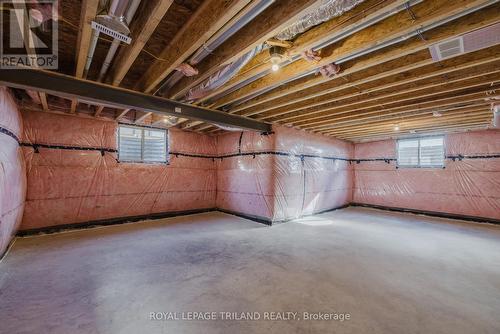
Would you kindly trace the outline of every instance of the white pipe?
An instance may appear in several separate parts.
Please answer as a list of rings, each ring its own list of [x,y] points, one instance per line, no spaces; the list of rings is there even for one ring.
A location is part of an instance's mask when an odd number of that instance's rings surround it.
[[[258,4],[255,6],[239,19],[235,22],[230,22],[220,30],[213,36],[200,48],[190,58],[188,62],[192,65],[196,65],[200,62],[221,44],[233,35],[250,21],[261,13],[276,0],[260,0]],[[173,75],[168,78],[155,92],[155,94],[166,87],[170,88],[183,78],[182,73],[176,71]]]
[[[115,55],[120,45],[120,40],[114,39],[103,63],[99,74],[98,81],[101,82],[104,78]],[[125,21],[128,26],[131,21],[137,10],[141,0],[132,0],[128,9],[125,16]]]
[[[493,126],[496,128],[500,128],[500,103],[499,105],[495,105],[493,109]]]
[[[84,70],[83,77],[86,78],[92,62],[95,50],[98,40],[100,34],[97,30],[93,30],[91,41]],[[112,16],[116,16],[120,17],[123,16],[123,13],[127,7],[129,0],[113,0],[111,4],[109,9],[108,14]]]

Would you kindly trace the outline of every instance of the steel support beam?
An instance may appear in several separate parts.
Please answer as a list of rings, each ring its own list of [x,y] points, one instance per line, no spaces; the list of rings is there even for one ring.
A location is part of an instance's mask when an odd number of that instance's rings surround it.
[[[35,90],[68,98],[114,108],[140,110],[138,111],[150,112],[165,116],[173,116],[180,117],[249,130],[264,132],[271,132],[271,124],[236,115],[175,101],[109,85],[42,70],[28,68],[19,70],[7,69],[0,69],[0,84],[10,87]]]

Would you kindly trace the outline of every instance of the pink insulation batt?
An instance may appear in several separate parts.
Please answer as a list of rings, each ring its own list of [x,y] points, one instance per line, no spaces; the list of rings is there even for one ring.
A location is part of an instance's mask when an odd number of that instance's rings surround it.
[[[17,139],[22,136],[22,119],[14,99],[8,90],[4,87],[0,87],[0,128],[3,130],[0,133],[0,256],[4,253],[21,222],[24,208],[26,189],[26,174],[22,152]]]
[[[352,197],[352,188],[353,170],[348,161],[320,159],[311,157],[301,160],[300,155],[313,155],[329,157],[337,157],[349,159],[353,153],[354,145],[348,142],[287,128],[276,126],[272,135],[264,136],[257,133],[245,132],[241,138],[241,153],[275,152],[283,154],[246,155],[222,159],[218,165],[217,206],[222,209],[274,221],[281,221],[319,212],[348,204]],[[239,139],[242,133],[238,132],[218,136],[218,155],[239,153]]]
[[[28,188],[26,208],[21,228],[30,229],[63,224],[69,224],[121,217],[137,216],[168,212],[210,208],[215,207],[216,185],[216,169],[212,160],[170,156],[170,165],[163,164],[117,163],[117,154],[106,152],[103,157],[99,151],[91,151],[45,148],[39,148],[39,153],[35,153],[33,148],[25,146],[24,151],[27,163]],[[118,124],[115,122],[28,111],[23,113],[25,126],[24,141],[31,143],[67,146],[109,148],[116,149],[116,133]],[[215,138],[187,132],[169,131],[169,146],[172,151],[197,154],[215,154]]]
[[[445,169],[427,168],[402,168],[396,169],[394,163],[388,164],[384,162],[366,162],[355,165],[354,202],[400,208],[404,208],[498,219],[500,218],[500,159],[463,159],[462,161],[445,159]],[[445,155],[479,156],[497,154],[500,150],[500,131],[496,130],[479,131],[445,135]],[[375,142],[364,143],[355,145],[355,159],[372,158],[396,158],[396,140],[386,140]]]
[[[358,144],[275,125],[271,134],[265,135],[255,132],[228,132],[216,137],[173,129],[169,131],[169,164],[118,163],[116,152],[102,152],[98,149],[116,150],[118,122],[32,111],[19,112],[10,93],[3,88],[0,92],[0,125],[4,130],[1,134],[0,207],[2,215],[0,227],[0,251],[5,249],[18,227],[24,230],[121,218],[209,209],[218,209],[271,222],[279,222],[336,208],[355,203],[496,219],[500,219],[500,158],[468,159],[467,156],[495,155],[500,153],[500,130],[488,130],[445,135],[446,156],[463,155],[467,157],[461,161],[445,160],[445,168],[396,168],[396,162],[368,161],[357,163],[352,159],[396,158],[396,140],[388,140]],[[20,149],[16,136],[27,145]],[[42,145],[36,149],[28,145]],[[90,150],[69,148],[95,148]]]

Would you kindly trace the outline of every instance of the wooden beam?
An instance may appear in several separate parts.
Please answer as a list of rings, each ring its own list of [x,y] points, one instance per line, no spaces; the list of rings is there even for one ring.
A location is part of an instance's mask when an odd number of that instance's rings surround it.
[[[396,87],[425,79],[446,75],[450,73],[474,67],[500,59],[500,45],[488,49],[466,54],[439,62],[435,62],[430,58],[420,61],[420,52],[409,57],[404,57],[404,62],[392,61],[372,69],[364,71],[355,76],[343,77],[318,86],[321,90],[316,89],[304,90],[286,98],[277,99],[270,103],[266,103],[256,108],[251,108],[237,114],[248,116],[259,114],[258,119],[266,119],[274,117],[288,115],[279,119],[285,120],[293,117],[306,108],[316,107],[327,103],[336,101],[340,98],[345,99],[348,90],[354,91],[358,93],[369,94],[393,87],[396,91]]]
[[[389,112],[393,115],[402,115],[406,113],[416,112],[426,110],[434,110],[445,111],[458,106],[471,106],[485,103],[486,93],[486,89],[481,90],[483,91],[470,93],[464,93],[459,96],[446,97],[433,99],[432,101],[418,103],[418,102],[388,109],[374,108],[370,111],[360,110],[349,114],[337,116],[333,116],[329,119],[314,122],[310,124],[304,125],[300,128],[307,130],[314,131],[318,131],[339,125],[340,124],[356,123],[356,122],[379,118],[385,116]]]
[[[161,61],[159,60],[154,61],[136,85],[136,89],[149,93],[153,92],[156,86],[179,65],[197,50],[232,18],[248,4],[251,0],[205,0],[202,4],[183,27],[179,31],[166,48],[160,54]]]
[[[86,62],[91,41],[92,31],[91,22],[96,16],[99,4],[99,0],[82,0],[81,8],[80,25],[77,42],[76,53],[76,67],[75,76],[82,79]]]
[[[257,45],[273,37],[280,31],[288,26],[298,18],[304,10],[315,8],[320,5],[321,1],[317,0],[276,0],[259,15],[238,31],[238,33],[229,38],[198,65],[199,75],[192,77],[185,77],[181,80],[168,91],[164,95],[171,98],[181,98],[192,87],[201,83],[217,70],[222,65],[232,62],[251,50]]]
[[[493,82],[498,78],[500,70],[488,64],[476,72],[476,68],[472,68],[467,70],[449,74],[447,78],[440,77],[420,80],[409,84],[403,84],[394,88],[382,89],[372,93],[368,92],[361,92],[350,94],[346,94],[345,98],[340,98],[336,101],[323,104],[316,107],[306,109],[291,116],[285,117],[277,116],[274,120],[291,124],[297,124],[327,117],[334,113],[339,114],[347,113],[353,110],[391,103],[403,102],[421,98],[459,90]],[[500,66],[500,60],[491,64]]]
[[[302,51],[312,49],[335,38],[341,39],[355,33],[360,30],[378,22],[391,15],[399,9],[403,9],[405,0],[367,0],[341,15],[333,18],[317,26],[312,28],[301,34],[295,39],[294,43],[272,39],[265,42],[270,45],[278,45],[290,48],[287,52],[288,57],[299,55]],[[262,63],[257,67],[253,67],[251,71],[242,71],[226,84],[210,93],[209,95],[199,101],[204,101],[248,80],[262,74],[270,69],[270,63]],[[265,57],[261,57],[267,61],[270,58],[265,51]]]
[[[41,92],[40,91],[39,95],[42,106],[44,111],[48,111],[49,109],[49,107],[47,99],[47,95],[45,93]]]
[[[378,74],[372,77],[339,85],[339,91],[328,100],[315,103],[310,108],[302,109],[301,104],[297,103],[299,111],[293,112],[296,108],[290,108],[290,115],[287,108],[278,108],[279,112],[275,114],[275,110],[258,118],[281,122],[287,121],[292,125],[301,120],[308,121],[322,118],[322,115],[328,116],[333,113],[337,115],[350,112],[359,105],[372,101],[377,101],[398,95],[404,97],[391,100],[391,102],[400,102],[424,96],[429,93],[429,88],[436,88],[432,92],[438,93],[447,92],[441,88],[451,87],[451,92],[462,86],[450,85],[454,83],[459,83],[467,79],[477,78],[481,79],[487,73],[496,72],[494,69],[500,66],[498,53],[500,46],[491,48],[451,59],[444,62],[431,64],[425,71],[421,69],[413,75],[406,73],[390,77],[386,80],[380,80]],[[350,95],[344,92],[347,87],[356,87]],[[207,130],[211,125],[202,125],[194,130]],[[364,82],[372,83],[367,86],[363,86]],[[345,111],[338,112],[339,108]],[[289,115],[284,117],[285,113]]]
[[[437,1],[427,2],[414,6],[413,10],[419,18],[417,22],[412,22],[408,17],[407,13],[399,13],[351,36],[339,43],[335,43],[322,50],[323,59],[317,63],[310,63],[303,60],[296,61],[277,72],[266,76],[220,99],[213,107],[219,107],[262,91],[268,87],[276,86],[281,83],[314,70],[319,67],[350,55],[359,53],[381,43],[407,34],[420,28],[440,21],[454,14],[461,13],[472,6],[479,6],[487,1],[478,1],[466,0],[454,1],[452,8],[447,0],[438,0]],[[412,38],[386,49],[382,52],[376,52],[373,57],[364,57],[365,63],[357,65],[358,70],[377,65],[425,49],[430,45],[447,38],[495,23],[500,22],[500,18],[495,14],[500,8],[500,4],[497,3],[486,8],[428,31],[425,34],[426,41],[419,38]],[[309,76],[298,82],[302,84],[293,88],[294,93],[306,87],[311,87],[328,80],[316,78],[314,83],[308,82],[313,77]],[[284,90],[288,95],[292,90],[286,87],[272,97],[282,96]],[[286,84],[293,86],[294,82]]]
[[[145,113],[136,119],[134,123],[142,123],[144,120],[152,115],[152,112],[145,112]]]
[[[372,125],[386,122],[403,121],[407,119],[432,115],[435,110],[431,109],[426,109],[422,110],[410,111],[403,114],[391,115],[391,114],[380,116],[381,117],[363,120],[347,122],[340,122],[332,125],[325,129],[321,129],[311,132],[324,133],[329,133],[346,129],[352,129],[362,124],[362,126],[371,127]],[[489,104],[485,102],[478,102],[474,105],[456,106],[458,107],[452,106],[440,111],[441,114],[467,113],[479,110],[486,110],[489,106]]]
[[[94,112],[94,117],[96,117],[100,116],[100,115],[104,108],[105,107],[101,105],[97,107],[95,113]]]
[[[439,135],[451,133],[462,132],[467,132],[473,130],[488,129],[488,122],[475,122],[463,125],[452,125],[436,127],[432,127],[420,128],[413,131],[415,132],[403,132],[388,134],[390,133],[384,133],[352,137],[334,137],[336,138],[356,143],[359,142],[378,141],[388,139],[397,139],[402,137],[415,136]]]
[[[365,115],[369,115],[371,112],[384,111],[388,113],[392,110],[402,107],[409,106],[431,101],[445,97],[459,95],[464,92],[486,92],[491,88],[498,87],[498,81],[495,81],[498,77],[500,70],[484,77],[479,76],[470,80],[464,80],[462,84],[453,83],[438,85],[438,87],[433,89],[428,92],[422,92],[420,95],[416,93],[404,95],[402,98],[394,100],[386,100],[382,99],[379,101],[376,99],[367,104],[363,103],[357,106],[351,106],[338,110],[336,109],[325,113],[320,116],[316,116],[299,120],[294,122],[285,123],[289,125],[302,126],[307,126],[320,123],[333,117],[337,118],[343,115],[350,115],[361,112]]]
[[[368,135],[373,135],[388,134],[399,135],[403,132],[408,132],[411,130],[415,131],[419,131],[431,129],[445,129],[451,127],[459,127],[463,128],[468,126],[477,125],[478,123],[487,125],[492,119],[484,115],[477,115],[461,121],[449,121],[425,122],[412,124],[403,128],[398,131],[396,131],[390,126],[385,129],[381,129],[373,131],[353,133],[351,134],[340,134],[337,138],[347,139],[351,139],[360,137]]]
[[[78,100],[76,98],[72,98],[71,101],[70,113],[73,114],[75,114],[76,113],[76,109],[78,104]]]
[[[119,120],[125,116],[130,110],[131,112],[131,109],[125,109],[121,111],[120,111],[118,115],[118,116],[114,119],[118,121]]]
[[[129,45],[122,45],[115,59],[114,64],[110,70],[111,84],[115,86],[119,85],[137,58],[147,42],[170,7],[174,0],[148,0],[147,4],[143,11],[140,11],[137,18],[132,22],[131,29],[132,43]]]
[[[434,117],[431,111],[426,113],[427,114],[413,115],[399,118],[397,117],[389,119],[367,123],[362,122],[362,124],[355,126],[342,127],[337,129],[319,132],[317,133],[326,134],[335,134],[335,135],[356,133],[358,131],[374,131],[380,129],[387,129],[389,126],[392,130],[395,125],[399,125],[402,130],[417,122],[437,122],[445,120],[461,120],[473,116],[485,116],[492,117],[492,113],[486,106],[482,106],[482,108],[474,108],[466,110],[454,110],[443,113],[443,115],[439,117]]]

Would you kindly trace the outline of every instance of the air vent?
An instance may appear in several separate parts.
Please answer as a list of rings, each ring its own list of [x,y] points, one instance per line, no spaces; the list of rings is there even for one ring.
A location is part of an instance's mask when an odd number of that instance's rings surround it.
[[[457,56],[464,53],[464,45],[462,36],[451,40],[448,40],[431,46],[431,53],[434,60],[437,61]]]
[[[112,37],[114,39],[116,39],[127,44],[131,44],[131,38],[123,34],[94,21],[92,21],[91,24],[92,29],[93,29],[100,32]]]
[[[458,37],[435,44],[429,48],[434,61],[438,61],[459,55],[465,53],[473,52],[482,49],[487,48],[500,43],[500,22],[486,27],[473,31]]]

